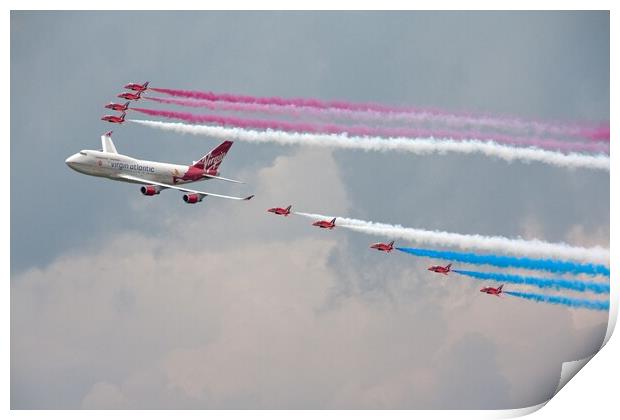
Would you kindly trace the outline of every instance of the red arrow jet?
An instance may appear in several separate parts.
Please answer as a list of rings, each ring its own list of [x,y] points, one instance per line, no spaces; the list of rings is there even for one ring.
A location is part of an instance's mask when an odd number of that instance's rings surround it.
[[[132,100],[136,100],[136,101],[140,99],[141,95],[142,92],[134,93],[129,92],[125,92],[118,95],[117,96],[117,97],[132,101]]]
[[[389,242],[391,243],[376,243],[371,245],[370,248],[389,253],[393,250],[394,241]]]
[[[142,84],[136,83],[130,83],[124,86],[124,88],[135,91],[139,92],[143,92],[147,90],[149,82],[148,81]]]
[[[124,112],[120,115],[122,116],[111,115],[107,115],[101,118],[101,120],[113,123],[121,124],[124,123],[126,113]]]
[[[448,265],[444,267],[442,266],[432,266],[427,269],[430,271],[434,271],[432,272],[440,273],[446,275],[451,271],[451,265],[453,264],[448,264]]]
[[[291,214],[291,205],[287,206],[289,207],[283,208],[276,207],[268,209],[267,211],[273,213],[277,215],[288,216]]]
[[[326,220],[318,221],[314,222],[312,225],[323,229],[327,229],[332,230],[332,229],[337,226],[335,224],[336,218],[334,218],[330,221],[324,221]]]
[[[503,284],[498,287],[499,288],[487,287],[480,289],[480,292],[492,295],[498,296],[499,297],[501,295],[503,287]]]
[[[112,103],[112,102],[107,105],[105,105],[105,108],[110,109],[116,111],[127,111],[127,110],[129,107],[130,102],[128,101],[124,104]]]

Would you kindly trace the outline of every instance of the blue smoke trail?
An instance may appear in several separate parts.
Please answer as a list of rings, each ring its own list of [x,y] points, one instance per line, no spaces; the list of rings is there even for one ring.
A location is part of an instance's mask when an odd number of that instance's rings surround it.
[[[559,296],[542,295],[529,293],[506,291],[503,293],[510,295],[534,301],[555,304],[567,306],[575,308],[584,308],[596,310],[609,310],[609,301],[602,301],[583,299],[576,299],[567,297]]]
[[[524,257],[517,257],[487,254],[479,254],[449,251],[443,251],[404,247],[395,247],[401,251],[418,256],[459,262],[478,265],[489,265],[506,268],[506,267],[540,270],[556,273],[585,274],[592,275],[601,275],[610,276],[610,270],[606,266],[597,264],[588,264],[557,260],[547,259],[536,259]]]
[[[522,284],[535,286],[541,288],[567,289],[582,292],[605,293],[609,293],[610,288],[609,284],[603,283],[598,283],[564,279],[550,279],[508,274],[470,271],[462,270],[452,270],[453,272],[481,280],[491,280],[505,283]]]

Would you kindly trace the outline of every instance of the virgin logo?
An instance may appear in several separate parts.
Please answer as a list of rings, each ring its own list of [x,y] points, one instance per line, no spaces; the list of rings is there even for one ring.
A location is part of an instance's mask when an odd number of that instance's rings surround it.
[[[207,158],[205,162],[205,168],[209,168],[212,166],[218,166],[224,158],[225,154],[221,154],[219,155]]]

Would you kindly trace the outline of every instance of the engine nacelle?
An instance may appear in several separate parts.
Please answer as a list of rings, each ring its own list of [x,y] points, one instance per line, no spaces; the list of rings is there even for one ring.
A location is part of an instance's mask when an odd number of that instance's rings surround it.
[[[193,194],[187,194],[183,195],[183,199],[186,203],[190,204],[194,204],[201,201],[204,197],[201,195],[191,193]]]
[[[148,196],[152,196],[160,193],[161,189],[161,187],[153,185],[152,185],[141,186],[140,190],[142,194]]]

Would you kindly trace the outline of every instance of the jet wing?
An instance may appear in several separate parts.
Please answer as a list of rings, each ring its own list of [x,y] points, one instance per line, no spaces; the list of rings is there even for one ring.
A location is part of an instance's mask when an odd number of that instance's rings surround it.
[[[125,174],[121,174],[117,177],[148,185],[155,185],[160,186],[166,188],[174,189],[185,192],[193,194],[197,194],[203,196],[211,196],[221,198],[236,200],[250,200],[253,196],[253,195],[246,197],[239,197],[222,195],[213,193],[209,193],[190,189],[186,188],[180,186],[167,184],[144,179],[130,175]]]

